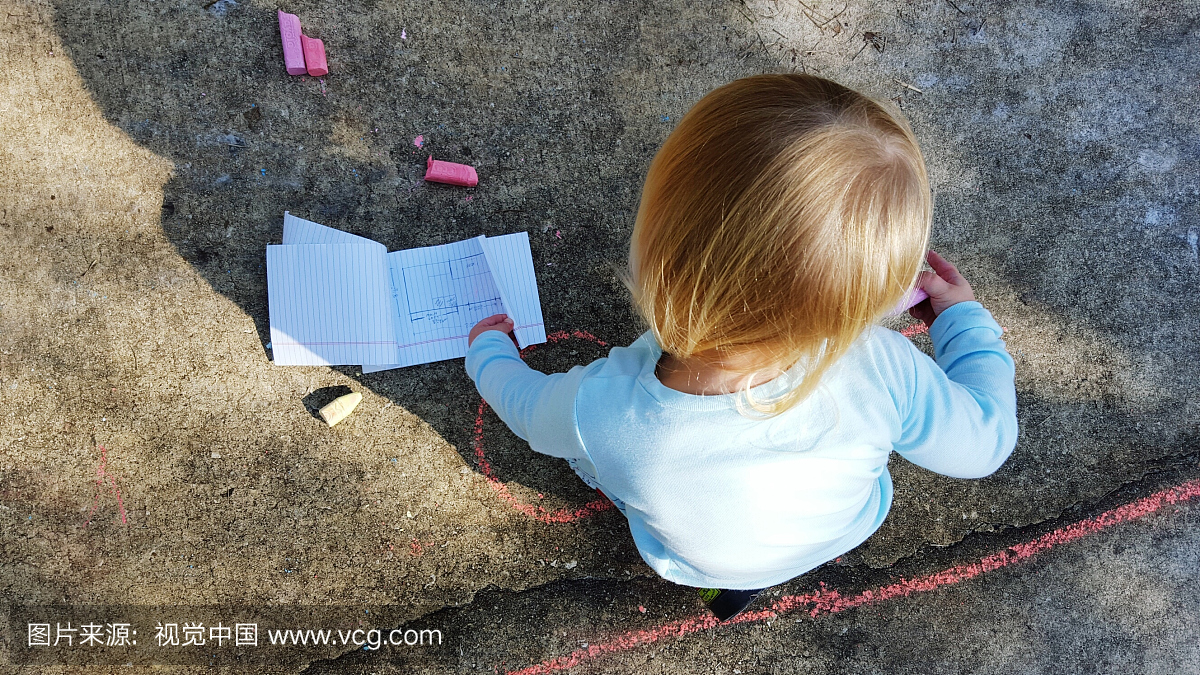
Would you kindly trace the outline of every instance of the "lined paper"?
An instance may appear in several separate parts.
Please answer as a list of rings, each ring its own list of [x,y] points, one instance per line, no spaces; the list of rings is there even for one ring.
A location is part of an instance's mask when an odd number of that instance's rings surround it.
[[[377,242],[284,213],[283,246],[268,246],[268,289],[275,362],[281,365],[320,365],[361,364],[366,373],[460,357],[466,354],[468,332],[479,320],[502,312],[513,318],[520,347],[547,341],[527,233],[482,237],[457,242],[389,253]]]
[[[285,210],[284,216],[282,244],[286,245],[303,244],[370,244],[380,247],[386,252],[386,248],[381,244],[370,239],[318,224],[292,215]]]
[[[487,238],[481,237],[443,245],[397,251],[388,255],[393,297],[396,306],[398,350],[401,356],[400,363],[384,365],[364,364],[364,372],[375,372],[392,368],[466,356],[468,332],[480,320],[494,314],[505,313],[505,308],[481,244]]]
[[[547,342],[546,335],[528,236],[524,231],[497,237],[482,237],[481,245],[503,299],[505,307],[515,326],[514,332],[520,347]]]
[[[280,365],[347,365],[396,361],[396,335],[393,305],[387,282],[386,248],[374,242],[367,244],[333,244],[271,245],[267,247],[268,298],[274,361]]]

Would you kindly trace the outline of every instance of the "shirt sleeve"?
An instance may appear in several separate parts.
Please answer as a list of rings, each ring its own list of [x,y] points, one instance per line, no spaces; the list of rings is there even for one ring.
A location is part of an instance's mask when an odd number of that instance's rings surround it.
[[[942,312],[929,329],[934,344],[936,362],[908,344],[912,356],[908,408],[902,411],[901,437],[893,447],[897,452],[913,463],[938,473],[957,478],[979,478],[993,473],[1006,461],[1016,444],[1018,432],[1016,415],[1015,366],[1001,338],[1002,330],[990,313],[979,302],[957,303]]]
[[[475,339],[468,351],[465,362],[467,373],[475,383],[480,394],[514,433],[529,443],[532,449],[542,454],[569,459],[586,458],[575,417],[575,403],[579,385],[590,366],[576,366],[568,372],[548,375],[531,368],[521,359],[519,352],[508,335],[499,331],[485,331]]]

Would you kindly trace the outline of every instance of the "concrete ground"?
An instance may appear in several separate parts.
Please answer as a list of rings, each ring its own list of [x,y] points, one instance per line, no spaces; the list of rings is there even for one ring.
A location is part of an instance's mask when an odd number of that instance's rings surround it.
[[[774,675],[789,673],[1031,673],[1200,673],[1200,651],[1195,626],[1200,617],[1200,544],[1195,535],[1200,505],[1167,503],[1146,517],[1105,529],[1086,528],[1087,535],[1012,565],[954,583],[946,572],[1031,540],[1061,540],[1079,523],[1103,522],[1114,515],[1112,508],[1074,512],[1069,519],[1020,532],[978,536],[953,547],[922,552],[883,571],[833,565],[773,590],[748,612],[749,620],[736,626],[697,626],[706,616],[690,592],[652,580],[559,582],[522,592],[484,591],[465,607],[439,611],[405,626],[404,630],[448,630],[440,648],[403,647],[356,651],[312,664],[305,673],[414,674],[496,672],[535,675],[554,673],[736,673]],[[851,599],[911,579],[935,579],[910,596],[882,600],[851,609],[805,602],[788,609],[788,598],[815,592]],[[1146,484],[1101,501],[1107,507],[1155,500]],[[1200,481],[1192,480],[1190,492],[1200,491]],[[785,608],[761,617],[768,608]]]
[[[577,509],[595,498],[560,461],[536,456],[485,411],[458,361],[363,376],[353,368],[276,367],[270,362],[263,246],[279,242],[283,210],[401,248],[518,231],[529,231],[548,329],[586,332],[609,344],[626,344],[641,332],[617,279],[647,163],[679,117],[705,92],[740,75],[797,69],[830,77],[902,107],[922,142],[936,190],[933,246],[959,265],[1002,326],[1016,363],[1021,439],[1011,461],[984,481],[949,480],[893,460],[896,502],[881,531],[841,561],[794,583],[800,590],[822,575],[861,587],[944,560],[965,562],[994,537],[1022,537],[1110,506],[1109,499],[1190,477],[1200,455],[1196,302],[1200,273],[1200,127],[1191,105],[1200,76],[1196,4],[897,1],[597,2],[574,4],[373,1],[277,5],[263,0],[0,0],[0,394],[9,420],[0,430],[0,596],[21,603],[172,605],[373,606],[384,625],[442,621],[462,653],[431,650],[408,665],[428,669],[514,669],[558,656],[591,636],[623,630],[632,605],[663,622],[697,610],[690,594],[657,580],[640,560],[618,513]],[[712,630],[663,652],[635,650],[580,670],[778,672],[858,670],[933,671],[1198,672],[1195,573],[1194,506],[1176,516],[1110,530],[983,583],[832,616],[828,623]],[[284,75],[274,10],[297,12],[308,34],[325,40],[331,73],[322,79]],[[532,354],[540,368],[562,370],[605,353],[593,340],[573,336]],[[422,183],[427,154],[477,166],[481,185],[470,190]],[[345,386],[366,396],[352,418],[329,430],[310,411]],[[296,652],[268,668],[295,673],[316,657]],[[478,629],[481,620],[520,623],[520,630]],[[992,632],[977,630],[978,612],[997,613]],[[312,669],[361,666],[335,659]],[[1068,619],[1053,610],[1075,597]]]

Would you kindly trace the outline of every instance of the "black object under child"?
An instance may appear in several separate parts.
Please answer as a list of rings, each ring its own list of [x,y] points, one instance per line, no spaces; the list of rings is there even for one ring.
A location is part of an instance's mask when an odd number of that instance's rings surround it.
[[[713,589],[700,589],[699,594],[702,601],[719,620],[723,622],[733,618],[749,607],[753,602],[765,589],[747,590]]]

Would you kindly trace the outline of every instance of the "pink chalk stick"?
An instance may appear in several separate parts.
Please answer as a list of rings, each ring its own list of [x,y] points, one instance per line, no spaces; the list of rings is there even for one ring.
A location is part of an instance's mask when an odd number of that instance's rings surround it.
[[[322,40],[311,38],[302,34],[301,41],[303,49],[303,53],[308,75],[315,77],[323,76],[328,74],[328,69],[325,51]]]
[[[477,172],[473,166],[434,160],[431,155],[427,162],[427,172],[424,178],[427,181],[444,183],[462,186],[476,186],[478,182]]]
[[[283,48],[285,65],[287,73],[291,75],[302,75],[307,72],[301,40],[301,27],[299,18],[295,15],[278,10],[278,18]]]
[[[893,316],[901,314],[922,301],[928,298],[928,294],[922,289],[916,288],[907,295],[905,297],[889,315]]]

